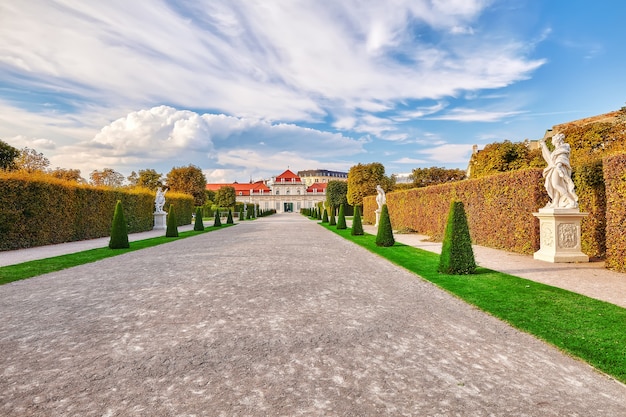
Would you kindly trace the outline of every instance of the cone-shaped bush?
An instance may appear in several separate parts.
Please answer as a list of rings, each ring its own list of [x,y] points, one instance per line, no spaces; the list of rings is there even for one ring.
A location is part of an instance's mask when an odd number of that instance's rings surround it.
[[[220,227],[222,226],[221,221],[219,209],[217,209],[215,213],[214,224],[213,226],[216,227]]]
[[[334,207],[332,207],[331,206],[330,211],[329,225],[334,226],[336,226],[336,220],[334,212],[335,212]]]
[[[476,266],[467,219],[462,201],[452,201],[446,226],[438,270],[439,272],[447,274],[460,275],[472,274],[475,270]]]
[[[204,226],[202,218],[202,212],[201,208],[197,208],[196,211],[194,227],[194,231],[202,231],[204,230]]]
[[[128,237],[127,227],[123,211],[122,203],[118,199],[115,209],[112,223],[110,239],[109,248],[114,249],[121,249],[130,247]]]
[[[171,203],[167,214],[167,220],[166,237],[177,237],[179,236],[177,226],[177,221],[174,207]]]
[[[322,223],[329,223],[329,221],[328,214],[326,209],[323,210],[322,219]]]
[[[234,222],[232,214],[232,210],[230,209],[229,208],[227,219],[227,224],[234,224]]]
[[[317,208],[317,214],[316,212],[317,216],[317,220],[322,220],[322,210],[324,210],[320,207]]]
[[[242,221],[244,220],[244,212],[243,208],[241,209],[240,210],[239,215],[239,219],[237,220]]]
[[[359,236],[364,235],[364,231],[362,225],[362,223],[359,206],[355,206],[353,221],[351,231],[351,235],[355,236]]]
[[[347,227],[345,215],[345,211],[344,204],[340,204],[339,212],[337,222],[337,229],[341,230],[343,229],[347,229]]]
[[[378,230],[375,242],[377,246],[388,247],[393,246],[395,242],[393,234],[392,227],[389,216],[387,205],[383,204],[381,211],[380,219],[378,227]]]

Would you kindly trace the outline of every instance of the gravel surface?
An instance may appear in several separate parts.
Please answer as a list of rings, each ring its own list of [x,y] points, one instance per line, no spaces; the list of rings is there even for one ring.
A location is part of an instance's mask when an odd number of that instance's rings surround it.
[[[480,311],[411,274],[337,236],[298,214],[282,214],[35,278],[0,286],[0,416],[509,416],[626,416],[626,387],[582,363]]]

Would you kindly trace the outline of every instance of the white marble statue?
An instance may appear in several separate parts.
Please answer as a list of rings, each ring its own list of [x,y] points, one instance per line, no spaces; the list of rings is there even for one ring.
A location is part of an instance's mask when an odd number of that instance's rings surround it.
[[[376,200],[378,207],[375,211],[376,217],[375,227],[378,227],[380,218],[380,214],[382,210],[382,206],[387,203],[386,202],[386,197],[385,193],[383,189],[380,185],[377,185],[376,188],[377,193]]]
[[[163,209],[165,204],[165,195],[167,191],[167,189],[165,190],[161,190],[163,189],[159,186],[156,192],[155,205],[155,213],[165,213]]]
[[[546,208],[557,208],[574,209],[578,207],[578,198],[574,190],[574,184],[571,178],[571,167],[569,159],[570,151],[570,145],[564,142],[565,137],[561,132],[552,137],[552,143],[555,148],[551,153],[545,143],[545,138],[539,141],[542,151],[542,155],[548,165],[543,171],[543,175],[545,179],[545,187],[551,200],[546,206]]]

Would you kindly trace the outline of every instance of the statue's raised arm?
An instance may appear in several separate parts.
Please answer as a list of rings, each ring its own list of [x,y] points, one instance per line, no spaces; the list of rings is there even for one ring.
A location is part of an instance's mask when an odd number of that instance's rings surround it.
[[[546,206],[546,208],[557,208],[574,209],[578,207],[578,198],[574,190],[574,184],[571,178],[572,171],[569,158],[570,154],[570,145],[564,142],[565,135],[559,133],[552,137],[552,143],[555,149],[550,152],[545,143],[545,138],[539,141],[541,148],[543,157],[548,165],[543,171],[543,175],[545,179],[545,188],[551,200]]]

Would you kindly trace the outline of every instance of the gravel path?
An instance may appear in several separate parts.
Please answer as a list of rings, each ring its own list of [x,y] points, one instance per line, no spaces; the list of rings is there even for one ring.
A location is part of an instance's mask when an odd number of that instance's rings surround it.
[[[242,223],[237,226],[0,287],[0,416],[519,416],[626,416],[626,387],[587,366],[481,312],[402,269],[338,237],[298,214],[284,214]]]

